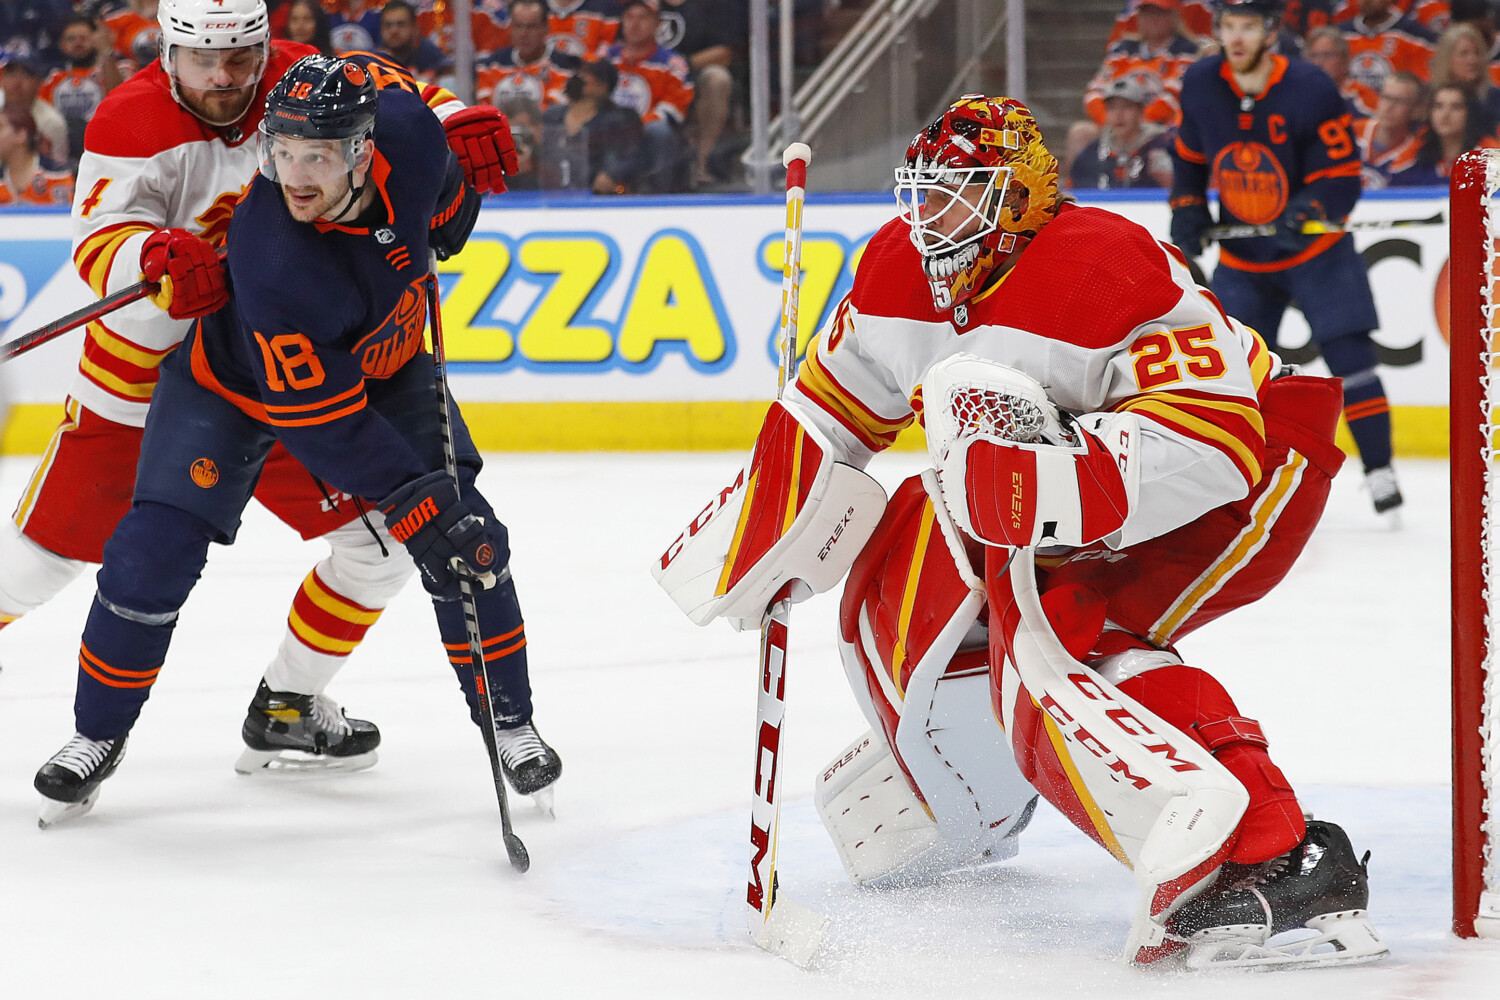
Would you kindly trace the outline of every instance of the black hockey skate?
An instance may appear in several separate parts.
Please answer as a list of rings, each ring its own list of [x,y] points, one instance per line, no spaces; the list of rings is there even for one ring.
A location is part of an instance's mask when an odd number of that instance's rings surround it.
[[[1321,965],[1362,963],[1381,958],[1389,952],[1368,918],[1367,854],[1359,860],[1342,828],[1330,822],[1311,820],[1302,843],[1288,853],[1258,866],[1225,864],[1214,886],[1182,907],[1172,918],[1172,933],[1189,943],[1188,967]]]
[[[517,727],[495,730],[497,746],[505,779],[518,794],[532,796],[537,805],[551,816],[553,812],[553,786],[561,775],[562,766],[559,754],[542,740],[531,722]]]
[[[363,770],[376,764],[380,734],[378,728],[368,721],[348,718],[335,701],[325,695],[313,695],[271,691],[263,680],[259,685],[242,728],[242,736],[247,748],[235,764],[235,770],[243,774],[266,773],[307,774]]]
[[[44,796],[37,823],[40,828],[45,829],[87,814],[96,802],[99,785],[115,771],[124,755],[128,737],[97,741],[76,733],[61,750],[39,769],[34,780],[34,788]]]

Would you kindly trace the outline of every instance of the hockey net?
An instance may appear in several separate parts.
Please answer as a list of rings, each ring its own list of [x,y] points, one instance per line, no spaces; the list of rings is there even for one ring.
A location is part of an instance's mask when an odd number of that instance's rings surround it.
[[[1454,932],[1465,937],[1500,938],[1500,775],[1496,702],[1500,695],[1500,483],[1500,325],[1496,286],[1500,229],[1500,151],[1476,151],[1460,156],[1451,177],[1450,268],[1450,431],[1452,587],[1453,825]]]

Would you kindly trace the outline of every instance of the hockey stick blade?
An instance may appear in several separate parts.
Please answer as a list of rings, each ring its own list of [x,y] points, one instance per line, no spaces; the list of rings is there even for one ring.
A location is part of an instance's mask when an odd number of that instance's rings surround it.
[[[761,925],[751,933],[752,939],[757,946],[804,969],[808,967],[826,939],[831,923],[829,918],[778,894]]]

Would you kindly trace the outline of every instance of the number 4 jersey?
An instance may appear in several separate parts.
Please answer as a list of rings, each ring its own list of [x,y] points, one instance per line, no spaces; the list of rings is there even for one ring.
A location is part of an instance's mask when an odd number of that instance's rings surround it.
[[[1281,364],[1252,331],[1226,316],[1212,295],[1195,284],[1178,251],[1154,240],[1144,228],[1109,211],[1066,204],[1020,254],[1014,268],[969,302],[952,310],[937,312],[906,222],[893,220],[876,233],[864,253],[853,288],[812,344],[789,395],[807,404],[815,422],[845,451],[844,459],[861,467],[923,411],[922,380],[934,362],[962,351],[1019,369],[1041,382],[1053,403],[1071,414],[1128,410],[1138,415],[1142,427],[1140,500],[1120,531],[1105,541],[1115,549],[1165,533],[1220,505],[1242,498],[1261,479],[1265,437],[1258,396]]]

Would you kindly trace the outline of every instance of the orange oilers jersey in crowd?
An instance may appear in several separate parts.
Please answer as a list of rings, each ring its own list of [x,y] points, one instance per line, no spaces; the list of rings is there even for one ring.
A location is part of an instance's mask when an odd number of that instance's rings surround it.
[[[1143,113],[1147,120],[1166,125],[1174,125],[1180,113],[1178,97],[1182,72],[1198,57],[1199,51],[1191,41],[1175,37],[1164,52],[1150,53],[1143,42],[1128,40],[1114,47],[1090,83],[1084,98],[1084,108],[1090,119],[1103,126],[1105,120],[1105,89],[1114,80],[1126,77],[1134,78],[1151,99]]]
[[[614,102],[635,111],[644,123],[662,120],[682,124],[693,98],[693,84],[689,81],[690,68],[685,58],[661,45],[644,61],[625,58],[622,45],[616,44],[602,49],[597,57],[611,61],[619,70],[619,80],[613,93]]]
[[[74,181],[71,173],[64,169],[52,170],[39,166],[29,182],[19,188],[12,186],[11,178],[0,167],[0,206],[16,205],[65,206],[71,203],[74,191]]]
[[[510,44],[509,12],[504,4],[495,0],[473,0],[470,18],[472,39],[475,53],[481,55],[493,52]],[[422,35],[432,40],[449,56],[455,55],[454,9],[451,0],[419,0],[416,4],[418,27]]]
[[[1389,185],[1392,175],[1415,166],[1422,144],[1426,129],[1420,128],[1413,132],[1403,141],[1388,149],[1376,150],[1374,145],[1376,121],[1372,118],[1363,118],[1353,123],[1352,132],[1358,148],[1362,165],[1361,174],[1364,190],[1377,190]]]
[[[157,18],[146,18],[128,6],[105,16],[105,23],[114,34],[116,54],[122,59],[130,60],[134,67],[146,66],[158,56],[158,43],[161,33]]]
[[[1451,24],[1451,0],[1394,0],[1393,9],[1398,15],[1407,16],[1430,31],[1439,34]],[[1306,21],[1306,31],[1330,24],[1342,25],[1360,15],[1358,0],[1305,0],[1299,5],[1307,8]]]
[[[101,297],[140,281],[139,251],[146,238],[158,228],[182,227],[217,245],[222,242],[241,191],[258,170],[259,158],[255,137],[267,94],[294,61],[316,50],[298,43],[274,39],[266,70],[245,117],[233,127],[217,129],[207,125],[175,102],[160,62],[153,62],[107,95],[87,130],[72,210],[73,260],[80,277]],[[83,352],[70,394],[87,408],[117,423],[143,427],[162,359],[181,341],[191,323],[174,319],[144,299],[88,325]],[[446,89],[415,85],[399,68],[359,55],[379,84],[418,91],[440,117],[462,106]]]
[[[505,99],[518,97],[535,101],[542,110],[567,100],[563,89],[570,74],[549,54],[530,64],[517,62],[513,48],[505,47],[479,65],[476,72],[475,97],[479,103],[497,104]],[[567,57],[558,55],[559,62]]]
[[[1361,27],[1361,21],[1351,20],[1342,23],[1350,51],[1349,81],[1360,91],[1362,106],[1372,109],[1376,106],[1381,87],[1388,76],[1397,71],[1411,72],[1424,81],[1429,80],[1434,36],[1410,18],[1401,17],[1393,19],[1379,31],[1370,31]]]
[[[1243,94],[1222,54],[1196,62],[1183,76],[1182,118],[1178,134],[1171,201],[1174,206],[1203,202],[1210,183],[1219,190],[1220,223],[1270,224],[1277,220],[1295,197],[1299,203],[1315,201],[1322,216],[1333,221],[1346,218],[1360,195],[1360,165],[1344,101],[1332,79],[1314,64],[1274,55],[1269,85],[1257,99]],[[1285,270],[1317,255],[1348,235],[1332,234],[1317,237],[1304,250],[1290,255],[1269,236],[1230,240],[1221,243],[1220,264],[1251,271]]]
[[[1074,415],[1112,411],[1133,411],[1142,422],[1140,499],[1122,529],[1107,540],[1110,547],[1121,548],[1191,522],[1206,511],[1245,496],[1261,478],[1265,439],[1258,394],[1281,364],[1253,332],[1227,317],[1211,294],[1195,285],[1181,253],[1158,242],[1143,227],[1103,209],[1066,204],[1019,255],[1013,269],[962,307],[937,311],[908,224],[892,219],[869,241],[851,291],[817,335],[787,395],[812,414],[812,419],[844,452],[836,458],[861,467],[922,411],[922,381],[932,364],[961,350],[1021,370],[1043,384],[1054,404]]]
[[[549,51],[581,59],[592,58],[601,47],[614,42],[618,31],[621,5],[613,0],[548,0]]]
[[[1180,0],[1178,12],[1182,28],[1189,34],[1205,41],[1213,41],[1213,0]],[[1117,16],[1106,47],[1111,50],[1119,41],[1139,37],[1137,12],[1144,0],[1126,0],[1123,10]]]
[[[74,67],[65,69],[53,69],[39,89],[38,97],[51,105],[67,119],[87,121],[91,119],[106,96],[103,80],[97,68],[89,67]]]

